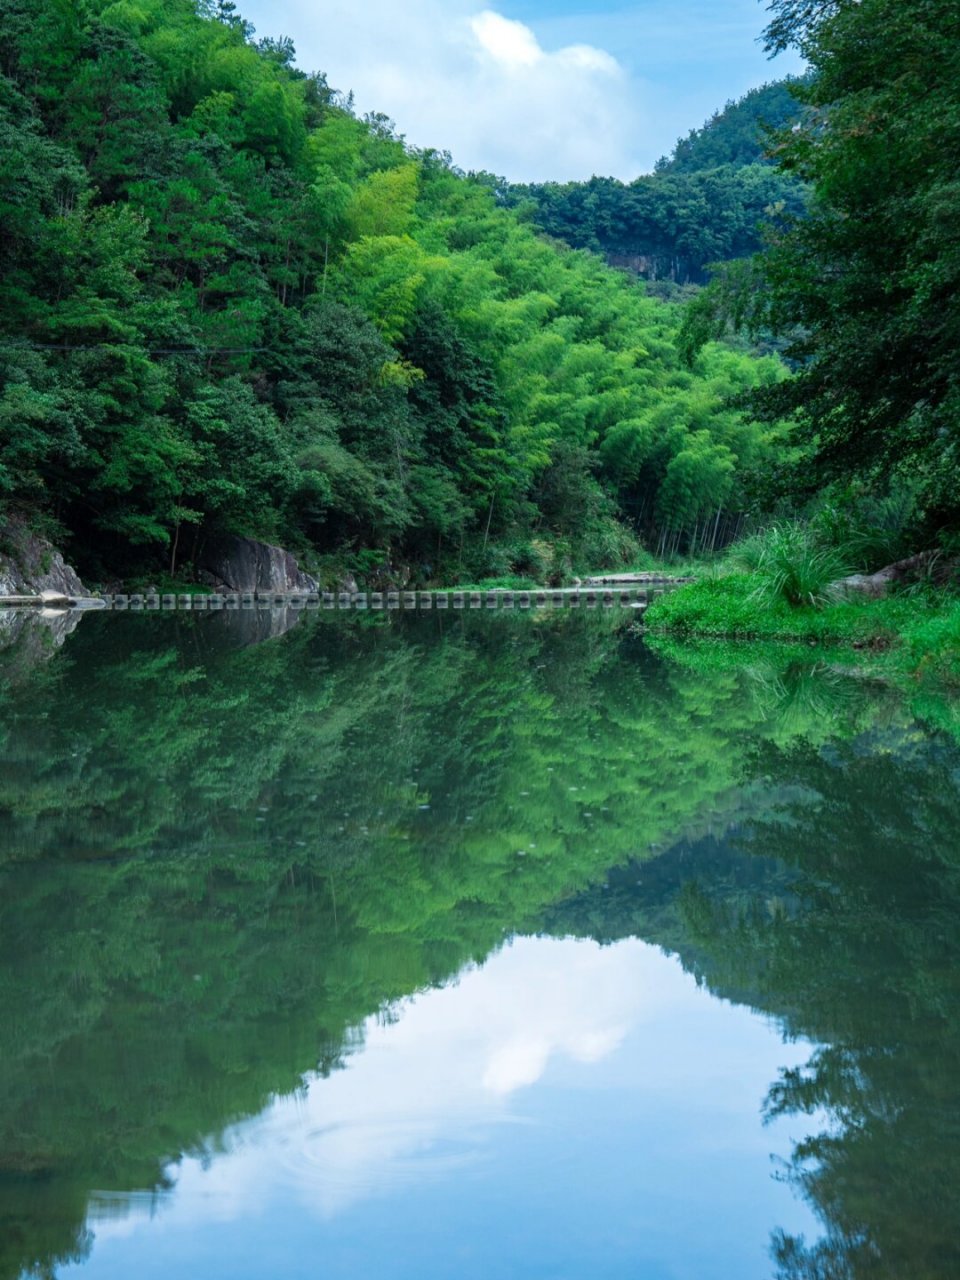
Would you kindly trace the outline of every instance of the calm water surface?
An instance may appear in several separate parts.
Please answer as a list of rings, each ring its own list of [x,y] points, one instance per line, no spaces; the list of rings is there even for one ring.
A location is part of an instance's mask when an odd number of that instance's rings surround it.
[[[677,1280],[943,1278],[960,1271],[960,717],[948,699],[923,691],[908,697],[799,655],[645,646],[622,616],[380,615],[89,616],[56,647],[44,629],[0,622],[0,1278],[59,1277],[488,1277]]]

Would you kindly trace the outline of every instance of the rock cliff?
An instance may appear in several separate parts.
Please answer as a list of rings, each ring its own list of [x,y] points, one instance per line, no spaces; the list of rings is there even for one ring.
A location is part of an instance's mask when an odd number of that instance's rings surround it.
[[[0,524],[0,596],[38,594],[46,590],[68,596],[82,596],[88,594],[75,570],[65,562],[62,555],[45,539],[30,531],[24,522],[13,517]]]
[[[318,581],[301,571],[294,556],[284,549],[249,538],[232,537],[208,545],[200,559],[198,567],[201,572],[201,579],[216,588],[234,591],[314,591],[318,589]]]

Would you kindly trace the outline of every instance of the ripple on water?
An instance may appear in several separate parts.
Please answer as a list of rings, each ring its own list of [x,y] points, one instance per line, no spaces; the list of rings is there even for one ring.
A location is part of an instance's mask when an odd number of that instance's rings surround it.
[[[309,1129],[285,1143],[278,1177],[287,1188],[314,1190],[325,1199],[354,1198],[389,1186],[392,1190],[443,1177],[483,1160],[488,1152],[487,1140],[479,1130],[451,1137],[437,1134],[430,1126],[417,1119],[345,1123]]]

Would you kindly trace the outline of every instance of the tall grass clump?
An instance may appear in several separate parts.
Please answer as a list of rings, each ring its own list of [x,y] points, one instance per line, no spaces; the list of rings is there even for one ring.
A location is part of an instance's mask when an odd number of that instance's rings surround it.
[[[819,541],[829,545],[843,547],[868,573],[904,558],[917,549],[918,536],[923,541],[920,527],[922,516],[918,504],[919,483],[911,477],[896,477],[886,493],[858,492],[852,488],[828,490],[810,513],[810,525]]]
[[[731,567],[748,572],[757,580],[753,597],[768,603],[783,600],[794,606],[807,605],[817,607],[840,598],[842,590],[835,584],[853,571],[846,549],[822,542],[810,526],[794,521],[783,521],[771,525],[741,542],[732,550],[728,562]]]

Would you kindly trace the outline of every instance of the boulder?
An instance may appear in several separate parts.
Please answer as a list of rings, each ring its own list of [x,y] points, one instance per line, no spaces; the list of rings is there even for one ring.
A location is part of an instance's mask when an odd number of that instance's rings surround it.
[[[249,538],[230,537],[208,544],[198,561],[201,580],[216,588],[235,592],[252,591],[274,591],[282,593],[298,591],[316,591],[319,585],[316,579],[301,571],[294,556],[288,550]]]
[[[74,569],[64,561],[63,556],[50,542],[29,530],[25,522],[17,518],[9,518],[0,528],[0,596],[19,595],[39,595],[46,592],[63,597],[84,596],[88,594]]]

